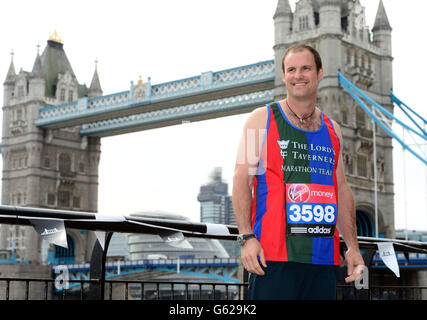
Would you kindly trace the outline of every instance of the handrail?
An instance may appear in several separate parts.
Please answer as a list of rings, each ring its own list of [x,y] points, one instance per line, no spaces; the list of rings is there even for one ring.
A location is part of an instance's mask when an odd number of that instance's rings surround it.
[[[120,220],[116,217],[103,215],[91,212],[71,211],[64,210],[0,205],[0,223],[24,225],[31,225],[31,219],[51,219],[62,220],[66,228],[103,231],[108,232],[143,233],[158,234],[165,231],[182,232],[185,236],[192,237],[202,237],[208,239],[222,239],[235,240],[238,234],[238,228],[234,225],[223,225],[223,230],[228,230],[228,234],[212,233],[208,233],[208,224],[204,223],[181,220],[158,219],[133,216],[122,216]],[[377,243],[382,242],[392,242],[398,252],[400,249],[410,252],[427,253],[427,243],[418,241],[357,236],[360,249],[372,249],[377,248]],[[341,245],[345,247],[345,243],[341,236]]]

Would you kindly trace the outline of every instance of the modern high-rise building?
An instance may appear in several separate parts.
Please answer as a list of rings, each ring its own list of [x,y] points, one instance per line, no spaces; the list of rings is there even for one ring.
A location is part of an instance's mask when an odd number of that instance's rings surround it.
[[[197,199],[201,203],[200,212],[200,221],[202,222],[233,225],[236,225],[236,219],[235,219],[231,196],[228,193],[228,184],[222,180],[222,168],[218,167],[211,172],[209,183],[200,187],[200,192]],[[235,241],[227,240],[220,240],[221,243],[227,251],[230,256],[237,256],[239,249]]]
[[[215,168],[210,175],[210,180],[207,184],[200,187],[200,192],[197,199],[201,203],[200,218],[200,222],[206,222],[222,224],[229,224],[236,225],[231,197],[228,193],[228,184],[222,180],[222,168]]]

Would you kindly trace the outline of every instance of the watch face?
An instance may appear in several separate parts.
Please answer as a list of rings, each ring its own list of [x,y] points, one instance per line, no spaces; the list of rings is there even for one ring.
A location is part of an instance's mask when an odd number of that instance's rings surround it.
[[[237,237],[237,241],[238,245],[242,246],[244,243],[243,237],[242,235],[238,235]]]
[[[256,236],[253,234],[245,234],[243,235],[238,235],[237,238],[237,242],[241,247],[245,242],[245,241],[254,237]]]
[[[238,235],[237,238],[237,244],[240,246],[242,246],[245,241],[244,242],[241,235]]]

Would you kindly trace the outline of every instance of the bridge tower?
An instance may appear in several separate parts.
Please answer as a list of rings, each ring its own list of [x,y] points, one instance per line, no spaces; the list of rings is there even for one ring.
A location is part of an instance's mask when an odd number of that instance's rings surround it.
[[[286,95],[286,90],[281,77],[281,59],[287,48],[296,43],[304,43],[315,47],[322,56],[325,75],[319,86],[318,105],[329,115],[340,124],[344,140],[343,155],[347,177],[355,196],[357,215],[358,235],[375,236],[374,165],[377,166],[379,233],[389,237],[394,236],[394,205],[392,147],[392,139],[379,127],[375,127],[376,137],[377,163],[373,164],[373,125],[369,117],[340,86],[338,81],[337,70],[340,69],[344,75],[389,111],[394,111],[389,92],[392,87],[392,72],[391,29],[382,0],[380,0],[373,28],[370,30],[365,21],[365,10],[358,0],[298,0],[293,12],[288,0],[279,0],[274,16],[275,36],[274,50],[275,54],[275,100],[283,99]]]
[[[80,137],[79,127],[73,127],[50,130],[41,129],[35,126],[34,122],[38,117],[40,107],[48,105],[53,108],[57,105],[75,101],[79,98],[101,96],[102,92],[96,67],[90,88],[79,84],[65,53],[61,39],[55,33],[48,41],[42,54],[37,54],[32,70],[15,72],[13,56],[4,85],[2,148],[3,164],[2,191],[2,205],[10,205],[97,212],[98,178],[98,167],[100,156],[100,139],[95,137]],[[10,249],[14,246],[16,258],[27,259],[33,263],[41,263],[41,239],[31,227],[25,227],[2,225],[0,232],[0,249]],[[91,231],[66,230],[73,242],[75,262],[88,261],[91,247],[96,239]]]

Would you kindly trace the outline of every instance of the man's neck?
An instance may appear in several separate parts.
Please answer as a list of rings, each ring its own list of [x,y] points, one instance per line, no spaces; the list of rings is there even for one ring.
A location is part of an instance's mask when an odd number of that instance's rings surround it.
[[[299,101],[290,99],[284,99],[279,102],[281,107],[289,121],[295,126],[304,130],[311,131],[315,131],[320,128],[321,124],[320,110],[316,111],[315,102],[315,98],[313,101],[303,100]],[[296,107],[296,111],[294,108],[294,103]],[[289,103],[290,107],[287,107]]]
[[[298,116],[303,117],[311,113],[315,107],[316,99],[316,97],[312,98],[307,98],[299,99],[291,96],[287,96],[286,100],[291,107],[292,109]]]

